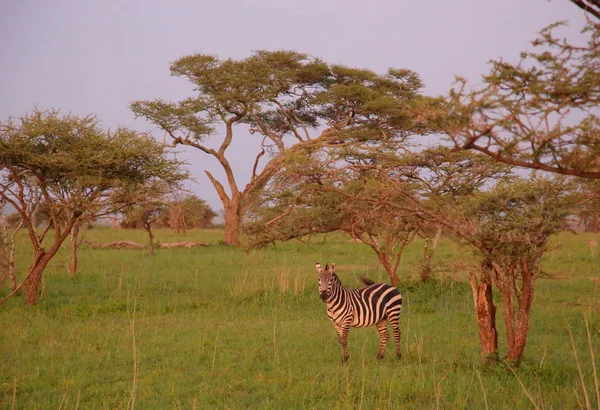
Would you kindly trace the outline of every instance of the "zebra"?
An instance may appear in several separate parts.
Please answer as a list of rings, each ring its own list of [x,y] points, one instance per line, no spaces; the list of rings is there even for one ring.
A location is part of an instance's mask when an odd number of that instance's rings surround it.
[[[376,326],[381,342],[377,355],[377,359],[382,359],[390,336],[386,324],[386,319],[390,322],[395,340],[397,358],[401,357],[399,317],[402,305],[402,295],[395,287],[382,283],[375,284],[371,279],[361,278],[366,287],[358,289],[350,289],[343,287],[341,280],[335,273],[335,264],[327,265],[323,268],[320,263],[316,261],[316,268],[318,272],[319,289],[320,299],[327,304],[327,315],[333,323],[339,338],[342,350],[342,362],[346,362],[349,358],[347,343],[349,327],[363,327]]]

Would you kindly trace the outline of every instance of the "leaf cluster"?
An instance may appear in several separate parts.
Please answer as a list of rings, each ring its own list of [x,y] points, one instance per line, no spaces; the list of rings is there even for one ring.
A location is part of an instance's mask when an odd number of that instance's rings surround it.
[[[600,120],[597,114],[597,107],[600,100],[600,24],[590,21],[581,32],[586,39],[585,44],[577,44],[554,35],[563,23],[555,23],[542,30],[538,39],[533,41],[534,51],[522,53],[519,62],[513,63],[500,59],[492,61],[490,72],[484,76],[482,86],[469,87],[464,79],[459,79],[445,101],[437,104],[423,102],[424,115],[442,129],[458,147],[477,150],[509,164],[588,178],[600,178]]]
[[[214,132],[216,123],[244,123],[249,125],[252,133],[257,133],[282,151],[284,136],[290,136],[299,141],[306,141],[314,137],[310,133],[323,127],[340,139],[394,138],[406,132],[424,130],[415,128],[407,112],[407,104],[416,96],[423,85],[417,74],[407,69],[391,69],[383,76],[369,70],[329,64],[319,59],[299,52],[286,50],[272,51],[258,50],[247,58],[239,60],[221,60],[214,56],[200,53],[181,57],[170,66],[172,75],[185,78],[193,84],[196,92],[195,96],[180,102],[167,103],[161,100],[135,102],[130,106],[137,116],[142,116],[159,125],[177,142],[193,141],[199,144]]]
[[[34,191],[39,193],[46,207],[63,207],[80,212],[96,213],[110,204],[113,199],[125,196],[141,186],[155,180],[177,185],[189,175],[179,167],[183,164],[176,160],[168,158],[168,149],[150,137],[125,128],[119,128],[114,131],[104,131],[95,117],[79,117],[54,111],[41,111],[37,109],[21,118],[0,123],[0,169],[2,173],[3,198],[18,202],[19,196]]]
[[[532,268],[537,267],[542,254],[546,251],[549,238],[554,234],[568,227],[567,218],[573,214],[581,199],[571,188],[571,184],[567,179],[545,178],[534,176],[529,179],[520,178],[509,182],[501,181],[492,189],[467,198],[462,204],[461,209],[462,225],[458,224],[462,238],[474,245],[489,259],[502,265],[512,265],[526,260]]]

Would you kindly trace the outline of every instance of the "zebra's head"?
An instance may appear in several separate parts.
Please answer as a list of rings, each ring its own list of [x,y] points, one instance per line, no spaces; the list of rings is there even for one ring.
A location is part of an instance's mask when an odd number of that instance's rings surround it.
[[[318,273],[319,289],[319,294],[322,301],[327,302],[332,292],[332,289],[337,286],[341,286],[341,282],[335,273],[335,264],[330,265],[332,266],[326,265],[324,269],[319,262],[316,262],[316,268]]]

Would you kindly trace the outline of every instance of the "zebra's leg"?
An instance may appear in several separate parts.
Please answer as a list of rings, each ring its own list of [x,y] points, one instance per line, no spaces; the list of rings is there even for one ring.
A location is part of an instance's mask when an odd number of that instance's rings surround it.
[[[390,336],[388,331],[387,329],[386,322],[387,321],[383,320],[376,324],[377,330],[381,339],[381,344],[377,354],[377,359],[383,359],[384,354],[386,347],[388,341]]]
[[[398,317],[395,317],[395,320],[390,320],[390,322],[395,341],[396,349],[396,356],[400,359],[402,355],[401,352],[401,332],[399,326]]]
[[[342,357],[343,355],[342,362],[345,363],[349,358],[349,357],[347,345],[349,326],[341,326],[335,325],[336,332],[338,333],[339,340],[342,350]]]

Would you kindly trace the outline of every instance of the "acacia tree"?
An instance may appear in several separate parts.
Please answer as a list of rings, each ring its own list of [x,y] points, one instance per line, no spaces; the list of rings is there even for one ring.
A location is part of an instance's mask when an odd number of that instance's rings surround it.
[[[400,213],[407,214],[412,209],[415,215],[430,223],[444,226],[453,237],[471,246],[480,256],[480,265],[472,269],[470,277],[483,358],[491,361],[498,360],[498,346],[496,322],[496,307],[493,302],[493,284],[498,290],[503,300],[502,311],[506,331],[507,351],[506,359],[519,366],[526,345],[535,279],[541,273],[540,260],[546,250],[550,236],[566,227],[566,217],[577,211],[580,197],[575,195],[571,181],[539,178],[535,175],[529,179],[519,179],[510,174],[510,169],[483,155],[471,155],[465,151],[450,153],[444,148],[409,154],[405,158],[409,169],[398,167],[388,169],[386,185],[398,184],[401,190],[404,176],[419,182],[419,195],[405,195],[402,204],[392,200],[388,206],[397,208]],[[380,199],[361,197],[376,205]]]
[[[458,79],[457,84],[443,103],[430,110],[422,106],[418,114],[422,117],[434,116],[440,120],[438,125],[458,148],[476,150],[508,164],[586,178],[600,179],[600,121],[597,115],[597,108],[600,101],[600,21],[589,20],[582,32],[588,42],[584,44],[577,44],[555,35],[556,29],[563,23],[555,23],[542,30],[539,38],[533,41],[534,52],[523,52],[517,64],[499,60],[492,61],[490,73],[485,75],[481,86],[470,87],[464,79]],[[596,1],[577,1],[572,1],[597,17]]]
[[[281,166],[286,155],[297,151],[375,140],[394,141],[420,129],[414,127],[407,109],[422,85],[416,73],[408,70],[390,69],[386,75],[379,75],[371,71],[328,64],[316,58],[293,51],[257,51],[244,60],[220,60],[213,56],[202,54],[184,56],[171,64],[171,75],[187,78],[194,86],[198,95],[179,102],[169,103],[162,100],[134,102],[131,107],[136,116],[145,118],[161,127],[176,145],[181,144],[193,147],[215,158],[225,173],[226,181],[218,181],[208,170],[204,171],[218,193],[225,212],[224,242],[235,245],[239,243],[240,227],[246,212]],[[242,187],[239,176],[234,175],[228,152],[234,138],[246,138],[255,134],[258,148],[248,182]],[[209,146],[209,139],[219,127],[223,128],[222,140],[216,149]],[[266,163],[260,164],[266,153]]]
[[[129,203],[126,207],[120,210],[125,216],[121,226],[128,228],[137,228],[144,229],[148,236],[148,243],[150,255],[154,253],[154,234],[151,227],[157,222],[167,206],[169,196],[175,190],[180,188],[178,181],[153,180],[141,186],[133,192],[129,192],[125,193],[125,197],[120,199],[117,203]],[[117,210],[113,210],[113,214]]]
[[[299,155],[286,161],[284,169],[274,178],[257,209],[255,220],[246,226],[253,245],[258,245],[297,238],[313,233],[341,231],[370,246],[388,274],[393,285],[397,285],[399,280],[397,273],[404,249],[418,235],[425,239],[424,258],[421,276],[424,281],[430,280],[432,258],[440,238],[442,225],[423,214],[424,202],[429,201],[450,206],[453,197],[470,194],[482,186],[487,180],[505,175],[507,167],[486,158],[466,152],[453,153],[444,148],[434,148],[412,153],[408,151],[397,152],[380,146],[358,149],[355,145],[311,155]]]
[[[169,203],[170,206],[176,206],[181,208],[182,212],[183,221],[186,227],[205,229],[211,227],[213,218],[217,216],[213,209],[203,200],[194,195],[187,194],[182,198],[179,196],[173,199]],[[161,219],[164,226],[171,226],[170,217],[170,213],[165,212],[161,215]]]
[[[525,348],[530,321],[530,312],[533,301],[534,281],[541,271],[540,260],[547,248],[549,237],[566,227],[566,218],[573,210],[577,200],[569,188],[568,182],[534,177],[528,180],[520,179],[509,183],[501,182],[491,190],[478,193],[465,201],[459,211],[454,214],[453,228],[462,241],[466,241],[477,250],[481,258],[478,282],[475,271],[471,273],[470,280],[473,292],[483,357],[487,360],[498,360],[498,350],[495,314],[496,308],[493,303],[491,283],[495,284],[503,300],[502,308],[507,344],[507,359],[517,366],[520,362]]]
[[[404,248],[415,238],[420,222],[409,214],[403,215],[388,205],[389,201],[401,202],[402,197],[382,183],[379,167],[370,164],[345,150],[345,164],[340,166],[341,157],[336,153],[330,151],[327,160],[322,152],[288,158],[285,168],[274,179],[262,197],[262,201],[253,211],[256,218],[245,226],[252,247],[304,237],[312,234],[342,231],[354,239],[368,245],[375,253],[379,261],[388,274],[392,285],[397,286],[399,281],[397,273]]]
[[[508,348],[506,358],[518,366],[524,351],[528,332],[530,311],[533,301],[534,278],[541,272],[540,261],[551,235],[566,227],[566,216],[578,209],[575,205],[579,201],[568,180],[543,179],[534,175],[529,179],[520,179],[511,174],[511,169],[482,154],[470,155],[468,151],[449,152],[445,149],[432,149],[407,157],[407,161],[416,169],[412,177],[416,179],[426,188],[421,199],[411,198],[415,207],[425,219],[443,226],[450,235],[461,242],[469,244],[480,257],[479,266],[471,267],[470,279],[482,353],[485,361],[498,361],[498,334],[496,324],[496,307],[493,301],[493,285],[498,289],[503,300],[502,308]]]
[[[203,200],[194,195],[187,194],[183,197],[181,192],[170,192],[158,201],[155,201],[157,214],[153,217],[157,220],[153,222],[154,226],[160,228],[170,228],[176,230],[177,226],[172,221],[173,214],[171,208],[176,205],[181,211],[181,216],[179,219],[188,227],[200,229],[206,229],[212,227],[212,221],[217,215],[211,207]],[[126,228],[143,228],[144,224],[142,216],[134,207],[125,211],[124,218],[120,226]],[[157,198],[148,198],[152,201]]]
[[[33,261],[20,285],[6,298],[12,296],[20,288],[25,287],[25,303],[34,304],[38,301],[44,269],[74,228],[103,210],[114,207],[114,196],[117,191],[130,192],[147,182],[156,179],[177,181],[187,177],[187,173],[180,171],[180,162],[168,158],[168,149],[151,138],[123,128],[112,131],[102,131],[96,118],[62,115],[57,111],[42,111],[36,110],[18,119],[11,118],[0,124],[0,198],[14,207],[21,217],[34,251]],[[30,204],[37,194],[49,214],[49,224],[40,230],[36,229]],[[52,231],[53,239],[47,238]]]

